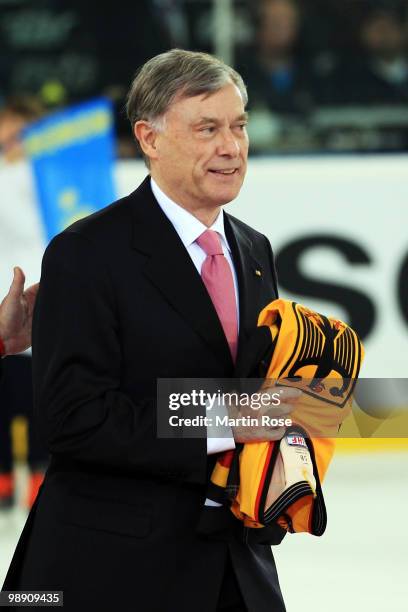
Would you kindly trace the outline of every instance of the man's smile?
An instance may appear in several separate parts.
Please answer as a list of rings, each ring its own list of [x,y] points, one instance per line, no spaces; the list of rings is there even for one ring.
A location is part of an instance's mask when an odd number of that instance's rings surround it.
[[[238,173],[239,169],[238,168],[235,168],[231,169],[209,169],[209,172],[216,174],[228,176],[234,175],[234,174]]]

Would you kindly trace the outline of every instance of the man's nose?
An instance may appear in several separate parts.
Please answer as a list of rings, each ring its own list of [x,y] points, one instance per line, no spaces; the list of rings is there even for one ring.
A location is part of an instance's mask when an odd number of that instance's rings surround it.
[[[218,154],[234,158],[238,156],[240,151],[239,143],[232,132],[230,130],[226,130],[221,132],[220,137],[220,141],[218,147]]]

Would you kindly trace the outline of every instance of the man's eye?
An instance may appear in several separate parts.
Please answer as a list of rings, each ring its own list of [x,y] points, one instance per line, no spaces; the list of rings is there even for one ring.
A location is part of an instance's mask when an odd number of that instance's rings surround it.
[[[248,123],[241,123],[243,124],[239,124],[238,123],[237,128],[242,131],[246,128],[247,124]]]
[[[205,127],[201,129],[202,132],[211,133],[213,133],[214,132],[216,128],[213,126],[207,126],[209,127]]]

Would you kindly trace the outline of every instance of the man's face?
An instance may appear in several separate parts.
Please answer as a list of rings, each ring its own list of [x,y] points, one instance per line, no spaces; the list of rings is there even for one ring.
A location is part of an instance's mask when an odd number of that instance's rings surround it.
[[[216,207],[227,203],[236,198],[242,185],[246,171],[248,151],[248,138],[246,128],[247,119],[242,98],[238,88],[234,84],[230,83],[214,93],[176,100],[167,111],[163,130],[158,133],[155,144],[157,157],[151,160],[151,174],[170,197],[181,205],[191,210]]]

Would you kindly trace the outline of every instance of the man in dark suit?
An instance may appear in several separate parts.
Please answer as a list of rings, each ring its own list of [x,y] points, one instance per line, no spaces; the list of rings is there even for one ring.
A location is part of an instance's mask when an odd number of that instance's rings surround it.
[[[174,50],[149,60],[137,75],[130,90],[127,107],[133,129],[151,173],[134,192],[96,214],[78,222],[53,239],[44,256],[41,283],[33,323],[33,366],[35,402],[38,422],[52,457],[44,482],[19,541],[3,589],[64,590],[64,610],[168,612],[213,612],[217,611],[283,612],[284,606],[270,547],[257,543],[228,510],[224,531],[210,538],[197,530],[206,498],[206,482],[218,452],[234,447],[235,442],[277,438],[274,431],[232,429],[230,439],[158,438],[156,431],[156,387],[158,378],[225,378],[233,375],[236,349],[211,288],[200,274],[209,261],[229,276],[230,296],[225,285],[225,300],[232,297],[239,330],[236,360],[244,350],[247,337],[256,326],[258,312],[277,295],[272,250],[266,237],[223,211],[221,206],[237,197],[246,171],[248,147],[245,86],[237,73],[217,59],[204,54]],[[218,244],[218,252],[207,254],[198,242],[207,229]],[[289,391],[280,413],[291,411],[291,396]],[[285,533],[277,527],[277,541]],[[213,505],[214,514],[224,510]]]

